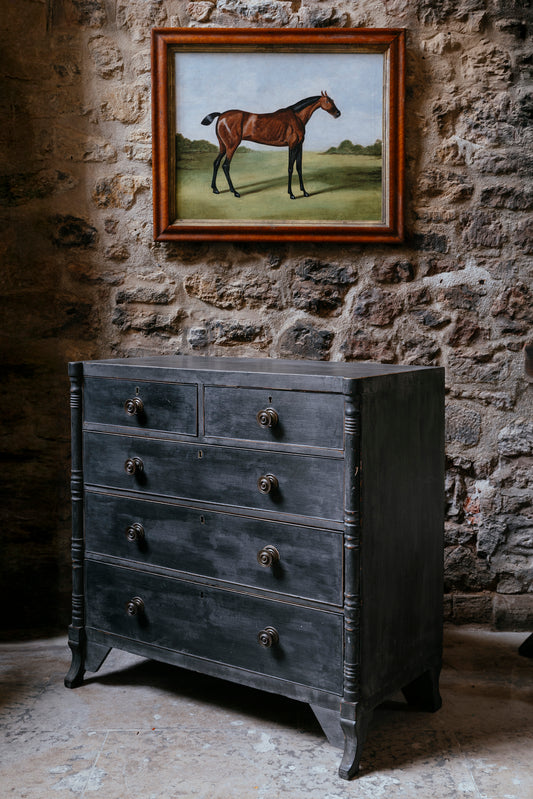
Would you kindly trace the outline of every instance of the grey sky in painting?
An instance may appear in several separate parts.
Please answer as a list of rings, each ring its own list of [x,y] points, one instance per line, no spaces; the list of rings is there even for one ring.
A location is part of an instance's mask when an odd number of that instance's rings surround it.
[[[201,125],[201,121],[208,113],[236,109],[259,113],[267,113],[292,104],[306,97],[320,94],[324,89],[332,98],[341,112],[341,118],[335,119],[320,109],[313,115],[306,128],[306,150],[322,151],[347,139],[360,144],[367,145],[382,137],[383,55],[379,54],[283,53],[270,54],[260,53],[177,53],[176,61],[177,130],[189,139],[207,139],[216,144],[215,123],[208,127]],[[246,146],[260,146],[246,142]]]

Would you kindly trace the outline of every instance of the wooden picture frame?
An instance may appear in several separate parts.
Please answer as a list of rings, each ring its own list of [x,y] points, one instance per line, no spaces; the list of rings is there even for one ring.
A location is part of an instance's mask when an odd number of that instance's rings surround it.
[[[187,28],[152,30],[152,94],[154,238],[158,241],[198,240],[275,241],[401,242],[403,237],[405,31],[401,29],[249,29]]]

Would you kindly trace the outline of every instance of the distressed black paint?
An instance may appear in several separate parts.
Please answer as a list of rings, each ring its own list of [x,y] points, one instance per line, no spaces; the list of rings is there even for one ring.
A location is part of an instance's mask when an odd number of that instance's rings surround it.
[[[97,671],[112,646],[309,702],[331,742],[345,747],[339,775],[347,780],[356,773],[372,710],[387,694],[402,688],[409,702],[427,710],[437,710],[442,626],[443,426],[443,369],[378,365],[184,357],[120,360],[70,365],[73,378],[73,536],[74,576],[73,621],[69,635],[74,661],[66,683],[71,688],[81,682],[85,668]],[[272,565],[261,565],[257,556],[264,547],[276,548]],[[257,489],[260,476],[275,486],[267,495]],[[85,377],[83,419],[79,398]]]

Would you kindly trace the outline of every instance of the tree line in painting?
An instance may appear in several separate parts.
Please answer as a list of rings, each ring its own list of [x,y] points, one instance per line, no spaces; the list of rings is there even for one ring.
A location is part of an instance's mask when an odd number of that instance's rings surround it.
[[[354,155],[367,155],[375,157],[382,157],[382,142],[379,138],[372,145],[364,146],[360,144],[354,144],[349,140],[347,139],[342,141],[338,147],[332,147],[327,150],[325,154]]]
[[[328,155],[366,155],[376,157],[381,157],[382,153],[382,142],[379,138],[371,145],[364,146],[360,144],[355,144],[347,139],[340,143],[338,147],[331,147],[323,154]],[[219,147],[204,139],[200,140],[191,140],[185,137],[181,133],[176,133],[176,152],[177,158],[188,154],[199,153],[218,153]],[[251,149],[241,145],[238,152],[251,152]]]

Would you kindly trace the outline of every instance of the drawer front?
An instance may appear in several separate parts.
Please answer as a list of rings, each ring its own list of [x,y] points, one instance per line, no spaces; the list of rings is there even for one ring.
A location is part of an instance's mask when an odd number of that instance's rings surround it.
[[[86,550],[222,580],[342,606],[342,583],[343,539],[341,534],[297,525],[251,519],[244,517],[182,507],[169,504],[87,493],[85,509],[86,528],[85,532]]]
[[[205,386],[205,436],[221,437],[286,444],[291,444],[338,449],[343,449],[343,429],[344,399],[342,395],[293,391]],[[258,413],[262,422],[258,421]]]
[[[341,615],[259,598],[101,563],[88,561],[86,565],[87,626],[145,643],[288,680],[335,693],[342,693],[343,620]],[[258,643],[258,633],[270,626],[279,634],[279,642],[266,649]],[[137,597],[142,600],[145,608],[132,617],[126,610],[127,602]]]
[[[159,440],[86,432],[84,436],[84,473],[86,483],[90,484],[223,504],[341,521],[343,517],[343,459],[216,446],[203,446]],[[258,479],[269,474],[275,477],[279,485],[268,493],[261,493],[258,487]],[[125,465],[128,460],[131,468],[137,469],[133,475],[127,473]]]
[[[87,423],[107,424],[128,427],[141,430],[146,429],[179,433],[197,436],[197,384],[183,384],[148,382],[139,382],[101,378],[86,378],[84,384],[84,418]]]

